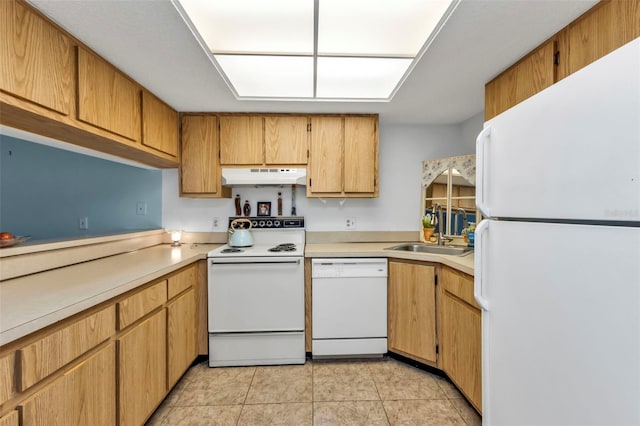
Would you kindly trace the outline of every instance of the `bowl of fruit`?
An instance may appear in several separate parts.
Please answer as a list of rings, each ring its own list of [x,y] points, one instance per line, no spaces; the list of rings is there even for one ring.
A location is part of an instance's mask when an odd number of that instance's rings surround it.
[[[29,236],[15,236],[9,232],[0,232],[0,248],[10,247],[23,242],[30,238]]]

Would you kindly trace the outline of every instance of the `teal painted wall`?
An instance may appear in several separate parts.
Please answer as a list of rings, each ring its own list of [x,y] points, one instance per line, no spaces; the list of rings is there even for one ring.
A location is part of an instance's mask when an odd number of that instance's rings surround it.
[[[32,240],[65,239],[161,228],[162,180],[161,171],[144,169],[29,142],[0,134],[0,230],[10,232],[16,235],[30,235]],[[78,217],[88,217],[89,230],[79,230]],[[147,203],[147,215],[137,215],[138,202]]]

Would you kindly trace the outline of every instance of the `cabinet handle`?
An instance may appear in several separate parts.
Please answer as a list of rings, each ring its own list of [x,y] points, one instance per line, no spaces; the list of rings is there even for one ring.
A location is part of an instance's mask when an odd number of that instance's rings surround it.
[[[484,187],[483,183],[484,179],[484,154],[485,140],[487,140],[491,134],[491,126],[486,126],[479,134],[476,140],[476,204],[483,216],[490,217],[490,212],[488,206],[485,205],[484,200]]]
[[[482,243],[483,235],[489,228],[490,221],[485,219],[481,221],[475,231],[475,245],[477,248],[474,255],[474,296],[477,302],[484,311],[489,311],[489,302],[482,294],[482,281],[483,277],[482,268]]]

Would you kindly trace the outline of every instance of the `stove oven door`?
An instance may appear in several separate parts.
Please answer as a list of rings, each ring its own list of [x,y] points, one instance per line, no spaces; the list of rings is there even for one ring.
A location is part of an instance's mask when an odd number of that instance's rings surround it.
[[[231,258],[209,259],[208,296],[208,324],[210,333],[286,332],[296,331],[300,332],[304,331],[304,266],[303,259],[298,257],[272,257],[246,258]]]

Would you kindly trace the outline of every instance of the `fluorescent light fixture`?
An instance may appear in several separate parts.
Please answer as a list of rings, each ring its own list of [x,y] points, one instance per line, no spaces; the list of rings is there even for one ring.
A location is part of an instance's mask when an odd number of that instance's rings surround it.
[[[216,55],[217,60],[231,83],[240,97],[298,98],[313,98],[313,58],[306,56],[299,57],[295,56],[228,55]]]
[[[270,99],[388,101],[392,98],[453,11],[460,0],[242,0],[171,0],[238,99]]]
[[[341,98],[360,99],[377,98],[381,99],[389,97],[392,92],[411,64],[412,59],[390,58],[365,58],[343,57],[319,57],[317,64],[317,98]]]

